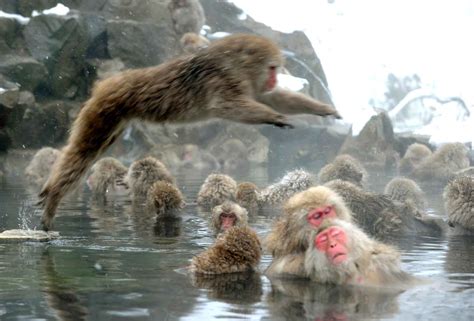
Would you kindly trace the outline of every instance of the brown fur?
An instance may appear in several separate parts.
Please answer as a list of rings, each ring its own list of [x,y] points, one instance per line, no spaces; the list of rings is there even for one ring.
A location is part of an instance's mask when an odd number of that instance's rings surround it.
[[[431,149],[425,145],[418,143],[412,143],[407,149],[403,157],[399,163],[399,169],[400,173],[404,174],[408,174],[412,173],[415,168],[426,158],[432,155]]]
[[[415,279],[401,269],[400,262],[400,254],[396,248],[371,239],[365,233],[352,223],[340,220],[326,220],[318,231],[314,231],[310,241],[313,241],[318,233],[332,226],[340,226],[346,233],[348,240],[349,255],[347,261],[335,266],[329,262],[326,255],[314,248],[314,242],[312,242],[306,253],[304,267],[305,275],[315,281],[322,283],[349,284],[376,285],[388,286],[392,285],[405,284]]]
[[[427,218],[423,211],[418,208],[411,202],[402,202],[394,201],[386,195],[374,193],[366,191],[351,183],[339,180],[335,180],[324,184],[338,193],[343,199],[352,212],[357,225],[361,227],[366,233],[379,238],[384,238],[405,233],[414,233],[414,232],[435,234],[436,235],[442,233],[445,227],[441,221],[433,220]]]
[[[28,181],[36,186],[42,187],[47,180],[51,170],[55,162],[61,154],[60,150],[50,147],[43,147],[35,153],[35,154],[28,165],[25,170],[25,176]]]
[[[454,176],[456,172],[465,168],[469,167],[468,149],[461,143],[446,143],[440,147],[430,156],[426,158],[417,166],[413,172],[413,177],[421,181],[427,181],[445,183]]]
[[[148,210],[156,213],[158,219],[164,218],[169,216],[174,217],[176,216],[177,212],[185,206],[183,195],[177,187],[169,182],[159,180],[154,183],[149,189],[147,193],[147,206]]]
[[[236,194],[236,200],[238,204],[246,209],[249,213],[256,214],[259,208],[259,202],[258,204],[259,194],[258,187],[254,184],[250,182],[243,182],[238,184]]]
[[[308,246],[308,236],[315,228],[307,222],[307,215],[310,210],[326,205],[330,205],[334,206],[337,216],[341,219],[351,221],[351,213],[340,196],[329,188],[322,186],[317,186],[308,189],[295,195],[286,202],[284,206],[284,212],[273,226],[264,243],[266,248],[272,255],[274,259],[267,273],[271,274],[275,266],[284,265],[284,272],[290,274],[295,274],[301,268],[300,263],[305,259],[302,257]]]
[[[129,166],[128,172],[124,180],[130,188],[131,194],[133,199],[141,198],[145,198],[150,188],[154,182],[161,180],[174,184],[175,180],[164,164],[157,159],[150,156],[145,158],[135,161]]]
[[[348,181],[362,187],[366,184],[368,174],[364,167],[358,160],[351,156],[346,154],[342,154],[337,156],[332,163],[328,164],[321,169],[318,175],[318,180],[321,185],[332,180],[337,179]]]
[[[198,51],[207,47],[211,44],[210,43],[208,39],[196,33],[190,32],[188,32],[183,35],[180,40],[180,44],[182,49],[184,53],[191,54],[198,52]]]
[[[467,234],[474,235],[474,177],[470,176],[462,176],[456,178],[448,183],[444,190],[443,196],[448,217],[448,221],[450,226],[454,227],[452,234]]]
[[[115,191],[118,185],[122,185],[126,189],[126,185],[122,182],[127,172],[127,168],[118,160],[112,157],[106,157],[99,160],[92,166],[91,170],[91,174],[88,179],[88,184],[94,196],[105,199],[106,195],[108,191]]]
[[[205,22],[204,11],[199,1],[200,0],[171,0],[168,5],[168,8],[170,12],[174,30],[175,30],[178,35],[181,35],[188,32],[198,33],[201,29]]]
[[[216,206],[212,209],[211,221],[211,225],[213,230],[216,235],[222,232],[221,227],[221,220],[220,215],[223,213],[234,213],[236,217],[236,222],[235,220],[234,226],[244,226],[248,225],[248,214],[247,210],[243,208],[239,205],[230,201],[226,201],[220,205]]]
[[[319,102],[301,94],[278,89],[269,92],[266,85],[270,67],[281,67],[283,60],[279,48],[272,42],[264,37],[240,34],[229,36],[217,41],[195,54],[181,57],[154,67],[125,71],[97,83],[93,88],[91,97],[82,108],[73,124],[68,143],[39,196],[39,204],[44,207],[42,225],[45,230],[50,229],[58,206],[61,200],[81,178],[94,160],[101,154],[119,137],[127,123],[132,119],[139,119],[157,122],[189,122],[217,117],[249,124],[271,124],[282,127],[289,127],[286,117],[279,112],[291,114],[306,113],[339,116],[333,107]]]
[[[402,177],[395,177],[385,185],[384,194],[388,195],[392,200],[404,203],[411,203],[419,209],[424,210],[426,206],[426,200],[423,192],[416,182],[408,178]]]
[[[257,269],[261,256],[261,246],[257,235],[253,230],[246,226],[229,228],[225,233],[221,234],[214,244],[209,249],[194,257],[191,262],[190,271],[194,273],[203,274],[218,274],[244,272]]]
[[[207,208],[211,208],[217,205],[222,203],[227,200],[231,201],[235,201],[235,197],[237,188],[237,184],[235,180],[231,177],[227,175],[223,174],[210,174],[206,179],[202,185],[198,193],[197,199],[197,203],[201,206]]]

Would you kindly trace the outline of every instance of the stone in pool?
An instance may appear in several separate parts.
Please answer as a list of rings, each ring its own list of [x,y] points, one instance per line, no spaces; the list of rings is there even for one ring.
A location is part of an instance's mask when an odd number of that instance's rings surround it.
[[[11,230],[7,230],[0,233],[0,243],[19,242],[25,242],[29,241],[38,242],[45,242],[53,239],[57,239],[59,236],[59,232],[47,232],[39,230],[28,230],[15,229]]]

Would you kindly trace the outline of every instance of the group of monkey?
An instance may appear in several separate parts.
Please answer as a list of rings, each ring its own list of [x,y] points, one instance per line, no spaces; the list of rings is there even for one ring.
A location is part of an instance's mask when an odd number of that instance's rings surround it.
[[[264,273],[271,278],[286,277],[306,278],[323,283],[378,285],[409,285],[417,280],[401,269],[399,250],[383,241],[395,236],[414,234],[430,235],[453,234],[474,234],[474,178],[465,146],[458,143],[447,143],[433,153],[427,146],[416,143],[409,146],[399,165],[400,172],[413,176],[424,183],[427,178],[446,185],[443,194],[448,220],[426,214],[426,201],[422,190],[414,180],[399,176],[392,179],[381,194],[365,190],[368,174],[361,162],[347,154],[342,154],[321,169],[316,177],[301,169],[290,171],[277,182],[260,190],[252,181],[238,183],[229,175],[213,173],[206,178],[197,195],[197,203],[206,213],[210,213],[210,226],[216,237],[215,243],[208,249],[193,258],[189,267],[190,272],[201,275],[213,275],[257,270],[264,248],[274,259]],[[144,202],[148,211],[155,213],[157,222],[179,220],[180,212],[185,205],[184,198],[173,177],[164,164],[154,157],[148,157],[135,161],[127,168],[115,158],[106,157],[98,160],[92,167],[86,182],[94,197],[103,201],[123,189],[127,190],[134,202]],[[249,224],[249,216],[256,216],[265,206],[280,213],[263,243]],[[37,153],[26,170],[26,176],[38,181],[41,172],[40,163],[47,172],[61,152],[48,147]],[[442,167],[445,182],[433,172],[429,175],[421,174]],[[46,171],[37,183],[41,185],[47,177]]]
[[[41,181],[40,204],[44,209],[41,225],[45,231],[51,229],[56,211],[62,198],[75,187],[91,167],[91,176],[86,180],[95,196],[105,198],[108,191],[126,188],[134,202],[146,203],[149,211],[156,212],[158,221],[173,219],[184,205],[183,197],[169,171],[157,158],[149,157],[135,161],[128,169],[114,158],[102,158],[90,167],[108,147],[119,137],[130,120],[137,119],[159,122],[188,122],[214,118],[220,118],[248,124],[268,124],[285,128],[293,127],[285,114],[309,114],[341,118],[336,109],[302,94],[278,88],[276,75],[283,62],[281,51],[275,43],[261,36],[238,34],[224,37],[197,51],[153,67],[126,71],[97,82],[73,124],[67,145],[60,151],[48,149],[43,156],[49,175],[47,179],[36,178],[39,166],[33,161],[27,169],[27,175]],[[197,198],[198,204],[211,210],[217,240],[209,249],[193,258],[189,270],[199,274],[232,273],[256,269],[262,253],[262,247],[258,237],[248,224],[246,217],[266,204],[283,210],[262,245],[272,254],[273,260],[265,273],[271,277],[284,276],[308,278],[323,283],[377,284],[406,283],[414,279],[400,269],[400,255],[396,248],[376,240],[391,234],[414,233],[442,233],[448,228],[444,222],[426,215],[421,190],[413,180],[398,178],[388,184],[384,195],[364,190],[367,171],[350,155],[341,155],[321,170],[316,187],[311,174],[301,170],[290,172],[278,182],[260,190],[251,182],[238,184],[225,174],[211,174],[203,184]],[[458,172],[469,166],[467,150],[462,143],[445,144],[433,153],[425,146],[411,146],[400,162],[400,171],[420,180],[450,181],[444,193],[450,224],[460,231],[473,231],[473,177]]]

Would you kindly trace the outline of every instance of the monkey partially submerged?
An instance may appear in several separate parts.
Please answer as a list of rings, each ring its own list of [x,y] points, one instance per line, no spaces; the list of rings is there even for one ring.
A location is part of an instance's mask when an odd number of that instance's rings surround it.
[[[276,88],[277,70],[283,63],[283,57],[277,45],[266,38],[253,35],[237,34],[220,39],[194,55],[183,56],[154,67],[125,71],[97,83],[93,89],[92,95],[82,108],[73,124],[68,143],[39,196],[39,204],[44,207],[42,219],[43,230],[50,230],[59,203],[64,196],[81,178],[94,160],[108,148],[121,134],[127,123],[132,119],[140,119],[163,123],[168,122],[182,123],[207,119],[216,117],[249,124],[270,124],[280,127],[291,127],[285,114],[297,114],[306,113],[324,116],[331,115],[340,118],[335,108],[299,93]]]
[[[211,225],[213,230],[216,235],[234,226],[248,226],[248,214],[247,210],[243,208],[239,205],[230,201],[226,201],[220,205],[216,206],[212,209]]]

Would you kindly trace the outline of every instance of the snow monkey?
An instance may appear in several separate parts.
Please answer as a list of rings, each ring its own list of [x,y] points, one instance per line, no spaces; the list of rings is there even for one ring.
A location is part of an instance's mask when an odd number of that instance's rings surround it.
[[[275,224],[266,239],[265,242],[266,249],[273,255],[273,261],[265,273],[268,275],[301,275],[304,264],[304,256],[305,252],[310,245],[308,240],[313,231],[319,229],[319,227],[324,221],[338,218],[347,221],[351,221],[351,213],[340,196],[335,192],[324,186],[316,186],[296,194],[287,201],[284,206],[284,212]]]
[[[86,101],[73,124],[69,139],[48,180],[39,195],[39,204],[44,207],[42,222],[43,229],[47,230],[51,228],[57,208],[62,198],[81,178],[94,160],[108,148],[121,134],[126,124],[132,119],[142,119],[161,123],[170,122],[180,123],[202,120],[216,117],[248,124],[270,124],[280,127],[291,127],[285,114],[299,114],[306,113],[324,116],[331,115],[341,118],[335,108],[298,93],[276,88],[278,68],[282,67],[283,61],[280,49],[271,41],[261,36],[242,34],[235,34],[223,38],[214,42],[208,47],[192,55],[183,56],[154,67],[124,71],[99,82],[94,86],[90,99]]]
[[[43,147],[35,153],[35,154],[28,165],[25,170],[25,176],[29,182],[36,186],[41,188],[47,180],[53,165],[60,155],[61,151],[57,149],[50,147]]]
[[[180,190],[173,184],[167,181],[159,180],[152,184],[147,193],[147,197],[146,204],[148,210],[157,214],[157,219],[164,219],[170,217],[177,217],[178,211],[185,207],[185,203],[184,198]]]
[[[466,235],[474,235],[474,177],[470,176],[460,176],[450,181],[447,185],[444,190],[443,196],[448,217],[448,224],[454,229],[450,230],[450,234],[459,235],[465,234]]]
[[[87,179],[87,184],[95,198],[105,201],[108,193],[116,193],[124,192],[129,188],[123,181],[128,169],[118,160],[112,157],[104,157],[97,161],[91,168],[91,173]]]
[[[259,209],[259,192],[258,188],[254,183],[248,182],[242,182],[238,184],[236,194],[236,199],[237,203],[243,207],[252,215],[256,214]]]
[[[257,235],[252,229],[247,226],[234,226],[227,230],[219,236],[211,247],[193,258],[190,267],[191,273],[204,274],[215,274],[234,273],[252,271],[256,270],[261,257],[261,246]]]
[[[320,227],[320,231],[313,231],[310,244],[305,254],[304,271],[304,276],[321,283],[376,285],[395,285],[404,284],[415,279],[401,269],[399,251],[393,247],[371,239],[360,229],[352,223],[336,219],[331,221],[326,220]]]
[[[341,154],[336,157],[332,162],[322,167],[318,174],[318,180],[320,184],[326,183],[332,180],[339,179],[346,181],[348,181],[361,187],[365,186],[368,174],[364,167],[358,160],[351,156],[347,154]]]
[[[211,225],[213,230],[216,235],[234,226],[246,226],[248,223],[248,214],[247,210],[243,208],[239,205],[231,201],[227,201],[222,204],[217,206],[212,209]]]
[[[405,175],[411,174],[416,167],[426,158],[432,155],[431,149],[427,146],[423,144],[417,143],[412,143],[407,149],[403,157],[399,163],[399,170],[401,174],[407,174]]]
[[[225,174],[210,174],[201,186],[197,196],[197,204],[205,208],[209,209],[217,205],[222,203],[227,200],[234,201],[235,199],[237,187],[237,182],[231,177]]]

